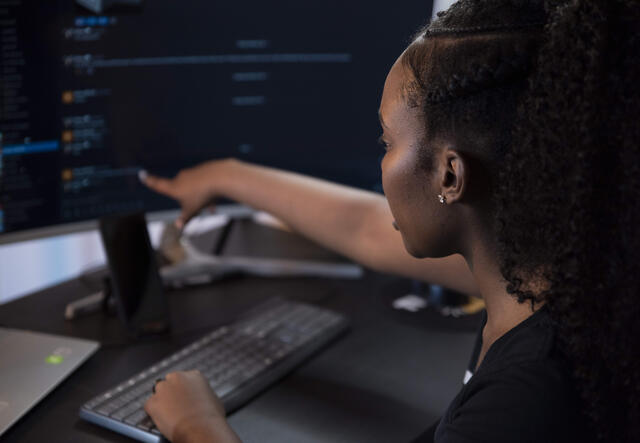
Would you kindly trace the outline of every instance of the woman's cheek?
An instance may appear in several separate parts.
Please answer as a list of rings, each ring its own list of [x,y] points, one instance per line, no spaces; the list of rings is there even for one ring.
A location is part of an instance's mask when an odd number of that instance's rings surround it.
[[[392,213],[401,228],[403,215],[408,204],[407,199],[408,195],[406,187],[406,181],[405,166],[401,160],[390,152],[385,157],[383,161],[383,173],[382,178],[383,190],[389,204]]]

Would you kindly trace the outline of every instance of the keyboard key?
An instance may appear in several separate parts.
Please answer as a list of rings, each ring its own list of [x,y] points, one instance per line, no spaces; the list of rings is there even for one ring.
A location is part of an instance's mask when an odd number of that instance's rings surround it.
[[[85,404],[84,407],[88,409],[94,409],[94,408],[102,403],[102,397],[98,397],[94,399]]]
[[[215,391],[218,396],[222,398],[223,397],[238,387],[241,383],[241,382],[245,381],[245,377],[241,374],[239,374],[226,381],[222,385],[216,386]]]
[[[135,426],[146,431],[151,431],[151,430],[154,426],[154,424],[152,420],[149,416],[145,414],[145,418]]]
[[[100,413],[100,414],[108,416],[115,411],[122,407],[127,403],[123,402],[119,399],[114,400],[116,401],[112,401],[104,404],[97,409],[96,408],[96,412]]]
[[[129,416],[125,419],[125,423],[135,426],[136,426],[140,423],[146,418],[148,417],[146,413],[143,409],[137,411],[133,414]]]
[[[110,417],[116,420],[122,420],[130,415],[140,408],[139,404],[135,403],[131,403],[115,412]]]

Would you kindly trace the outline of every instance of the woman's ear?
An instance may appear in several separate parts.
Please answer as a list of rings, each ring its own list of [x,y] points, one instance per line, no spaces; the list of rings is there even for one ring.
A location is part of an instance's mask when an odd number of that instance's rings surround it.
[[[466,190],[466,185],[468,181],[468,165],[466,160],[455,150],[447,148],[443,151],[442,160],[441,193],[443,203],[452,203],[460,201],[463,197]]]

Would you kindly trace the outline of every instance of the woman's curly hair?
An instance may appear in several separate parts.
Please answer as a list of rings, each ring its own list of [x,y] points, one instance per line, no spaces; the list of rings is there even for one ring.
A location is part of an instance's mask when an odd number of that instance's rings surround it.
[[[640,3],[636,0],[460,0],[423,30],[405,52],[402,60],[414,77],[404,86],[408,103],[424,112],[427,138],[450,137],[458,149],[484,160],[492,178],[491,206],[502,269],[510,293],[521,302],[545,301],[557,330],[558,346],[572,373],[575,390],[581,394],[583,410],[598,441],[640,442],[640,99],[637,85],[640,80]]]

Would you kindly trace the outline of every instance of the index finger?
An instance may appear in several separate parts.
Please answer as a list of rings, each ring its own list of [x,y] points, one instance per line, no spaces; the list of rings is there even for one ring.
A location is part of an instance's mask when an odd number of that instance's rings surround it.
[[[138,174],[139,179],[141,182],[152,190],[159,193],[173,197],[171,185],[171,180],[165,178],[154,176],[150,174],[145,170],[141,170]]]

